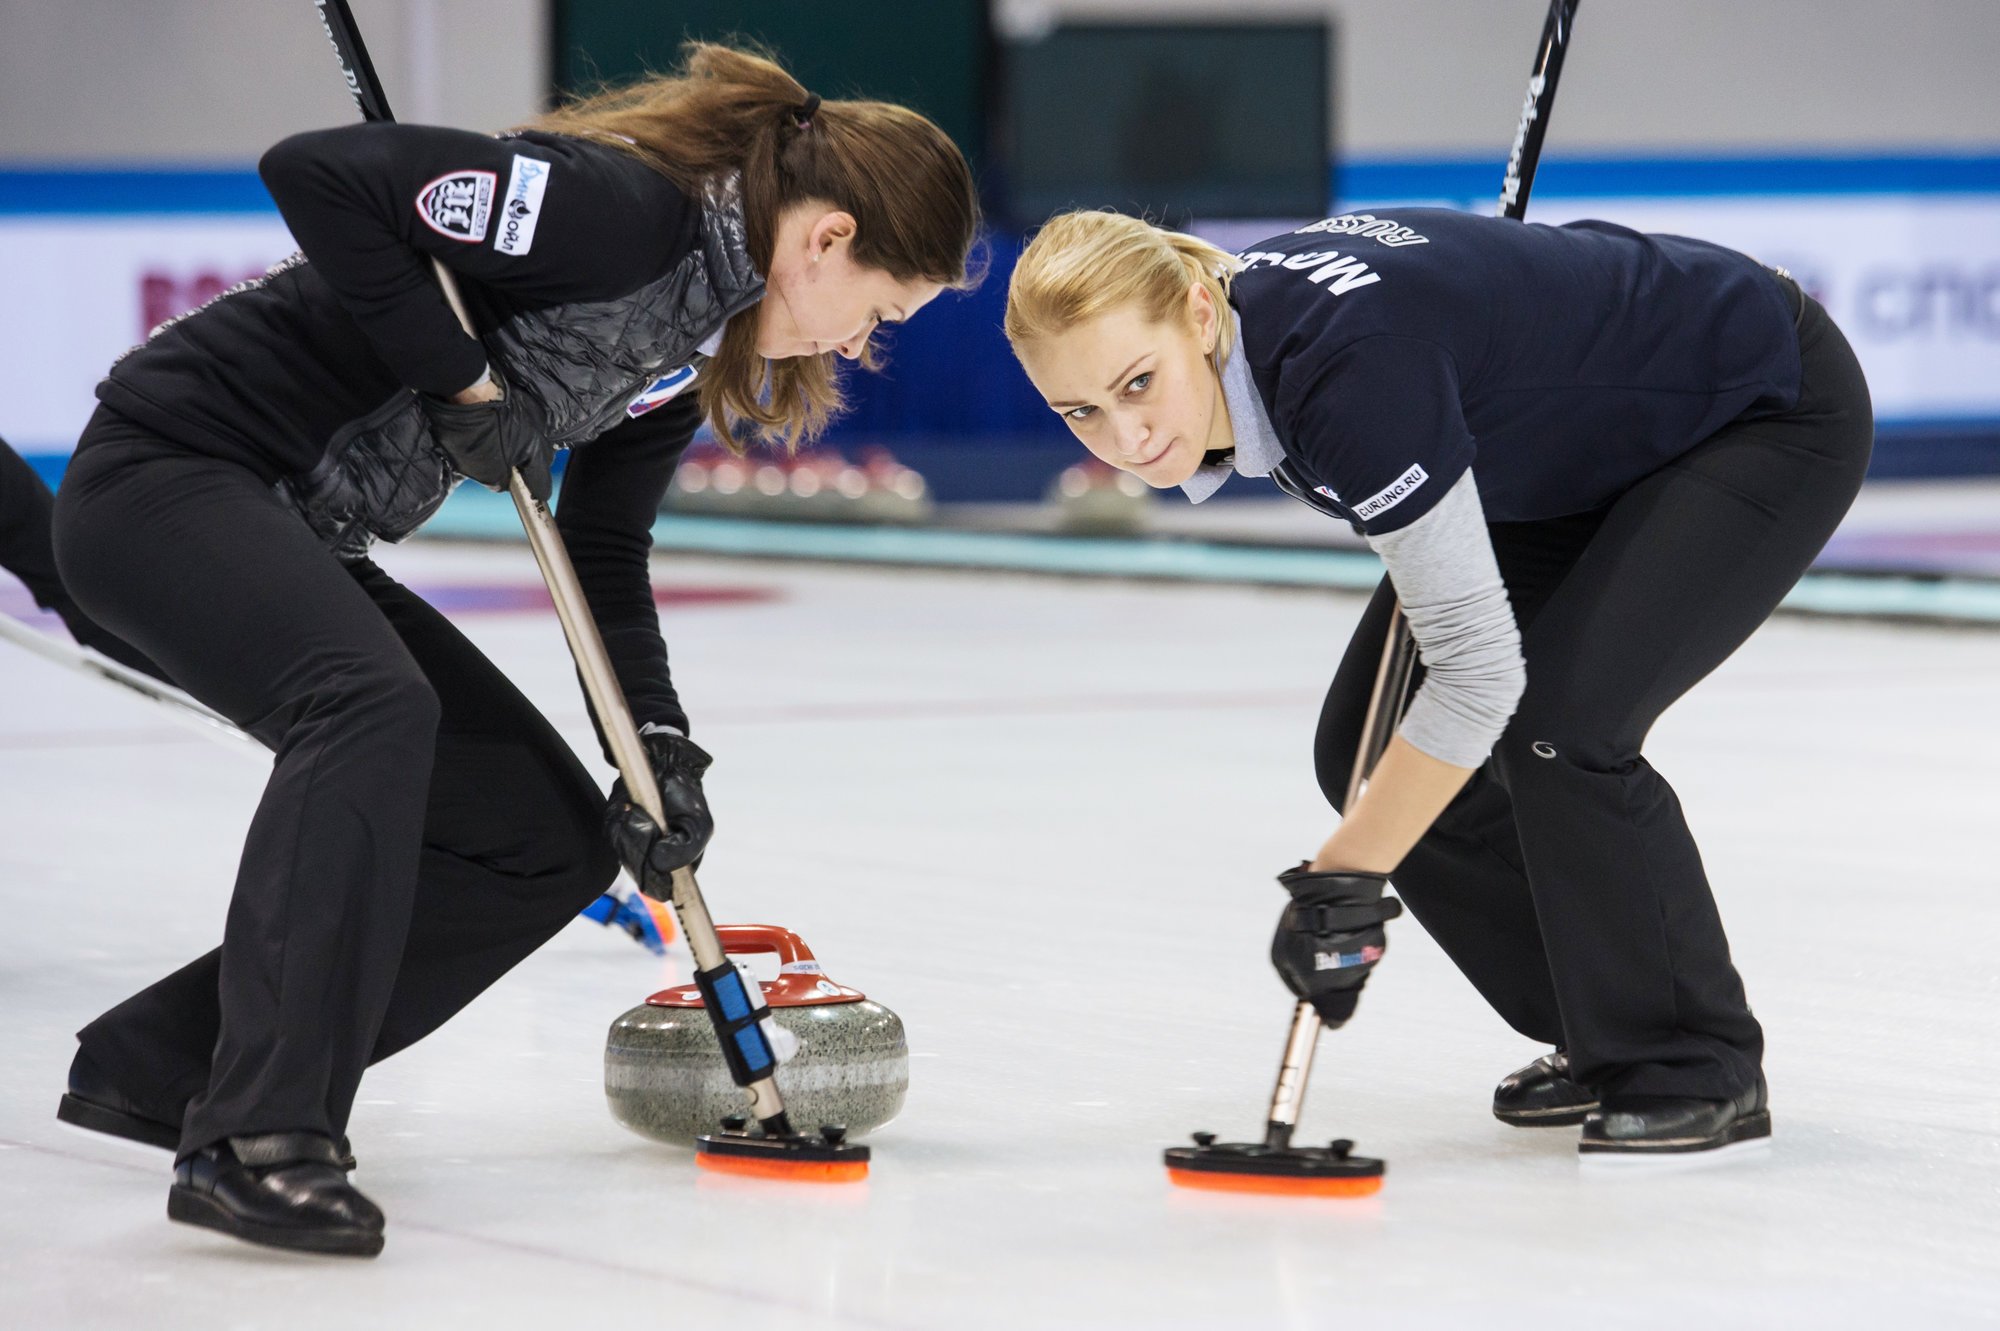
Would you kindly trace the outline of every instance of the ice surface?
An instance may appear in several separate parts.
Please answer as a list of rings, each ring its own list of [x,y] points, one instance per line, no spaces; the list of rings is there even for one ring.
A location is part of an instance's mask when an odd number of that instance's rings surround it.
[[[1338,595],[676,561],[658,570],[664,585],[764,589],[777,597],[671,606],[664,617],[682,691],[717,762],[709,784],[721,831],[702,878],[718,919],[775,920],[802,932],[835,977],[895,1007],[911,1032],[913,1088],[863,1187],[808,1189],[698,1175],[689,1155],[629,1135],[603,1107],[600,1065],[604,1029],[645,992],[688,978],[684,952],[660,961],[599,925],[579,921],[432,1039],[370,1073],[352,1126],[362,1185],[390,1214],[388,1252],[371,1264],[272,1254],[164,1221],[167,1159],[62,1130],[52,1118],[76,1026],[218,939],[238,842],[262,779],[256,765],[160,719],[144,705],[0,645],[5,947],[0,963],[0,1324],[11,1326],[696,1326],[740,1328],[1981,1326],[2000,1322],[2000,879],[2000,634],[1793,621],[1776,622],[1659,726],[1649,751],[1689,808],[1769,1044],[1777,1139],[1765,1160],[1665,1178],[1580,1178],[1571,1130],[1510,1130],[1486,1111],[1494,1079],[1539,1052],[1500,1025],[1408,918],[1350,1027],[1323,1037],[1304,1129],[1390,1160],[1386,1190],[1368,1202],[1219,1197],[1170,1189],[1158,1153],[1196,1128],[1255,1134],[1291,1006],[1262,958],[1281,895],[1270,875],[1312,850],[1329,826],[1308,758],[1317,701],[1360,603]],[[513,611],[460,620],[588,754],[596,752],[553,618]],[[525,552],[415,546],[386,561],[425,588],[534,582]]]

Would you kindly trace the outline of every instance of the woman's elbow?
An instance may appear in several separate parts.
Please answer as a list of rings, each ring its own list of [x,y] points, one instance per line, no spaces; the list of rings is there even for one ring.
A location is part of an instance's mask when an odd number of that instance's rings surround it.
[[[287,197],[293,197],[337,156],[339,139],[359,126],[343,126],[306,131],[288,136],[265,151],[258,161],[258,174],[269,192],[282,206]]]

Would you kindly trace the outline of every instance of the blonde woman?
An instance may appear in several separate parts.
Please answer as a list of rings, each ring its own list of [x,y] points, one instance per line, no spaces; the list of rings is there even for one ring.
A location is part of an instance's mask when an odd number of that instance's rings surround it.
[[[1404,720],[1362,797],[1308,861],[1280,878],[1292,895],[1273,942],[1273,960],[1289,987],[1335,1025],[1349,1016],[1397,907],[1387,880],[1504,1020],[1554,1051],[1500,1083],[1493,1112],[1514,1125],[1581,1124],[1584,1153],[1639,1157],[1756,1144],[1770,1134],[1760,1026],[1751,1015],[1695,845],[1671,788],[1640,751],[1653,721],[1748,638],[1810,564],[1857,493],[1873,441],[1867,385],[1840,330],[1789,277],[1716,245],[1588,221],[1555,228],[1425,208],[1331,217],[1231,257],[1196,239],[1108,213],[1065,214],[1037,234],[1012,277],[1006,331],[1031,380],[1092,454],[1159,487],[1181,486],[1198,503],[1234,472],[1270,477],[1290,495],[1361,532],[1387,569],[1331,684],[1314,744],[1319,781],[1330,802],[1342,802],[1392,604],[1400,598],[1423,662]]]
[[[573,105],[504,137],[404,124],[355,125],[286,139],[262,159],[263,176],[303,251],[292,263],[159,331],[112,369],[57,504],[57,550],[66,584],[91,614],[276,752],[275,767],[247,837],[222,945],[84,1028],[61,1117],[177,1152],[169,1215],[258,1243],[369,1256],[383,1247],[383,1213],[345,1179],[347,1119],[365,1066],[423,1038],[574,917],[626,863],[650,891],[701,854],[713,826],[700,782],[707,763],[671,681],[647,571],[650,527],[675,464],[704,413],[722,429],[743,420],[787,440],[812,435],[839,405],[834,358],[864,359],[875,328],[908,318],[965,274],[978,216],[970,171],[948,137],[913,111],[873,102],[820,101],[769,59],[707,45],[691,47],[684,70]],[[660,778],[669,826],[602,794],[546,719],[442,616],[367,560],[368,542],[414,530],[463,475],[498,489],[514,467],[544,496],[554,449],[575,448],[556,518]],[[479,336],[462,332],[428,269],[433,257],[457,272]]]

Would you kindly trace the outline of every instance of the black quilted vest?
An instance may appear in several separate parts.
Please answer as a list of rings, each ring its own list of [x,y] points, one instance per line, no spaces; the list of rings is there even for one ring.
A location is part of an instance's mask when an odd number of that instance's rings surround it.
[[[505,378],[509,391],[529,394],[543,408],[554,445],[565,449],[588,442],[625,419],[625,406],[664,369],[683,365],[730,317],[760,300],[765,288],[749,257],[741,206],[731,187],[711,192],[704,204],[697,245],[674,269],[640,289],[614,299],[550,306],[514,317],[482,338],[489,357]],[[277,489],[333,551],[344,559],[362,558],[375,538],[396,542],[410,535],[434,515],[460,477],[434,440],[416,394],[407,388],[334,433],[320,461],[311,471],[278,481]]]

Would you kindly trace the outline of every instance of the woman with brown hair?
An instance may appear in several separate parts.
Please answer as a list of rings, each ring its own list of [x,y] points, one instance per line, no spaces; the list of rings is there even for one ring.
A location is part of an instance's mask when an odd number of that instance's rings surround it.
[[[260,168],[302,254],[155,333],[113,367],[58,500],[57,556],[77,601],[189,691],[271,746],[277,759],[244,848],[222,946],[87,1025],[59,1113],[73,1124],[176,1150],[170,1216],[275,1246],[373,1256],[382,1247],[383,1213],[347,1182],[344,1133],[363,1069],[434,1030],[596,898],[624,860],[647,887],[701,855],[713,827],[700,785],[707,764],[672,685],[648,577],[649,528],[676,463],[704,414],[723,433],[742,423],[790,443],[812,436],[841,405],[834,356],[866,361],[872,332],[965,281],[978,218],[973,179],[951,140],[916,112],[872,101],[820,101],[767,58],[695,43],[680,71],[576,103],[501,137],[406,124],[368,124],[298,135],[272,148]],[[463,475],[499,490],[513,467],[544,497],[556,448],[573,449],[556,518],[660,778],[669,826],[603,794],[546,720],[445,618],[369,562],[368,543],[410,534]],[[477,334],[462,331],[429,270],[434,257],[456,273]]]

